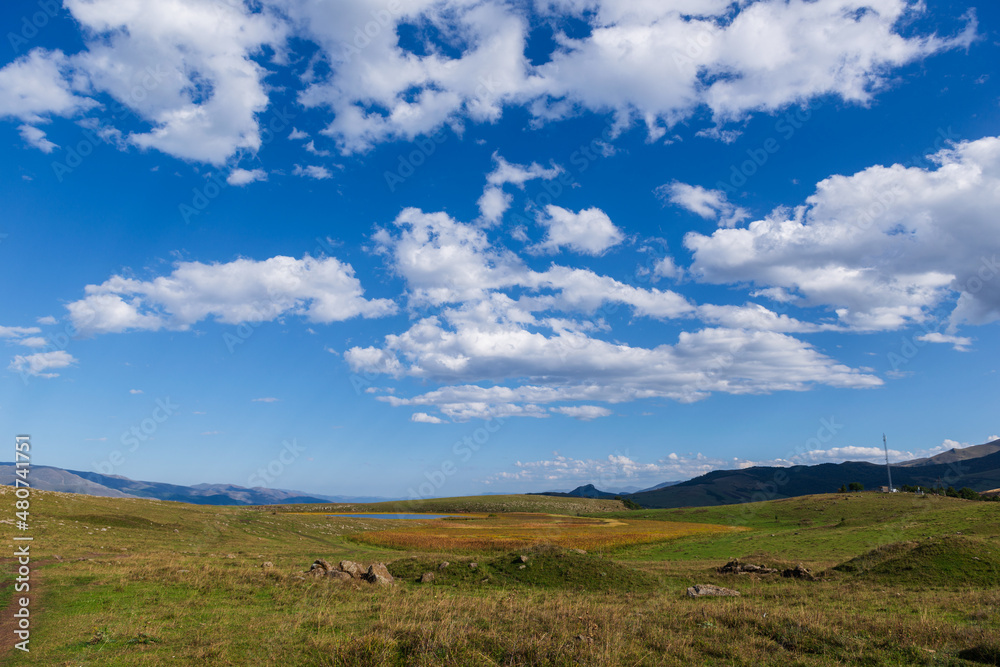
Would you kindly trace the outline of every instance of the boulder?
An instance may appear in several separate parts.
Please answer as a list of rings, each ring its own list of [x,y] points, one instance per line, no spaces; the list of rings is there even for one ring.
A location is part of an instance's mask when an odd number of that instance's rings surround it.
[[[313,562],[307,574],[314,576],[326,576],[332,569],[329,563],[323,559],[318,559]]]
[[[338,581],[345,582],[353,581],[355,579],[347,572],[338,570],[334,570],[329,572],[328,576],[329,576]]]
[[[527,563],[529,559],[528,556],[524,555],[520,555],[518,559],[520,563]]]
[[[720,573],[729,574],[774,574],[779,572],[779,569],[765,567],[750,563],[742,563],[735,558],[716,570]]]
[[[800,579],[810,581],[815,581],[815,576],[801,564],[798,564],[795,568],[787,569],[781,573],[782,577]]]
[[[478,563],[472,562],[473,563],[469,563],[469,566],[470,570],[476,570],[478,567]]]
[[[587,553],[585,550],[577,548],[572,548],[568,550],[573,553],[581,555],[585,555]]]
[[[444,562],[440,563],[438,567],[439,570],[442,570],[446,568],[451,564],[445,560]]]
[[[269,561],[267,561],[261,564],[261,568],[264,570],[271,569],[274,567],[273,563]]]
[[[383,563],[375,563],[370,565],[366,573],[363,578],[370,583],[376,584],[389,585],[393,583],[393,578]]]
[[[431,572],[425,572],[420,578],[419,582],[423,584],[426,583],[432,583],[435,579],[435,574]]]
[[[740,596],[739,592],[735,590],[713,585],[702,584],[693,586],[687,589],[687,595],[691,597],[712,596]]]
[[[364,568],[357,563],[347,560],[341,560],[338,566],[340,571],[344,572],[355,578],[362,578],[365,572]]]

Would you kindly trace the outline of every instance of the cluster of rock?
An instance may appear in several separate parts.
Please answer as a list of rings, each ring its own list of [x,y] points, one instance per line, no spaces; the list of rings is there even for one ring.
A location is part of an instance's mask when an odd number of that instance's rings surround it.
[[[718,572],[724,574],[775,574],[779,572],[779,569],[764,567],[759,565],[748,563],[742,563],[738,560],[731,560],[723,566],[717,569]]]
[[[737,558],[728,562],[716,570],[722,574],[755,574],[762,575],[779,574],[785,578],[792,578],[810,581],[815,580],[815,576],[801,564],[795,567],[782,570],[775,568],[771,568],[749,563],[741,563]]]
[[[741,596],[738,591],[731,589],[708,584],[701,584],[687,588],[687,595],[691,597],[712,596]]]
[[[315,577],[330,577],[342,581],[359,580],[374,584],[390,585],[395,581],[384,563],[374,563],[365,568],[360,564],[346,560],[340,561],[338,565],[333,566],[324,559],[316,559],[306,574]]]

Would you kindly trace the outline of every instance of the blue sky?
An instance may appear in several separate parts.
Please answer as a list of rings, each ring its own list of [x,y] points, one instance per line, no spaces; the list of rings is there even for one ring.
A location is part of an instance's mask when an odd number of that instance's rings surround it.
[[[1,234],[0,342],[7,357],[0,380],[0,422],[8,434],[31,433],[37,463],[178,483],[225,482],[337,494],[405,497],[567,488],[591,481],[604,488],[640,487],[736,466],[878,459],[884,431],[896,461],[997,437],[1000,294],[1000,11],[992,3],[819,0],[783,1],[446,0],[267,1],[40,0],[5,4],[0,61]]]

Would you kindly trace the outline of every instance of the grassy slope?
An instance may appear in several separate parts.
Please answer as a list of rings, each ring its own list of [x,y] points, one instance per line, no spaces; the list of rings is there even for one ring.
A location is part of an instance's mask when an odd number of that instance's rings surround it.
[[[723,559],[757,553],[777,554],[790,561],[803,561],[817,567],[829,567],[880,545],[947,534],[979,535],[995,541],[1000,533],[1000,505],[936,496],[915,496],[911,494],[866,493],[857,494],[827,494],[740,505],[627,512],[601,516],[642,518],[669,521],[701,522],[746,527],[748,531],[708,537],[693,537],[662,544],[634,548],[627,553],[627,557],[643,560],[672,560]]]
[[[360,528],[385,528],[373,520],[337,519],[264,510],[37,493],[32,498],[35,581],[42,584],[34,618],[31,655],[18,657],[18,664],[127,665],[352,665],[522,665],[715,664],[740,665],[913,664],[971,665],[957,656],[991,655],[1000,632],[1000,592],[995,588],[885,584],[848,576],[814,583],[717,575],[714,570],[726,557],[760,553],[773,560],[803,560],[811,568],[827,567],[885,543],[959,531],[989,545],[997,545],[1000,506],[940,498],[917,502],[901,496],[819,496],[740,507],[622,513],[620,517],[735,524],[748,529],[738,534],[690,538],[618,552],[615,563],[591,554],[538,560],[544,567],[521,570],[507,555],[479,558],[494,581],[487,585],[460,569],[470,557],[379,550],[345,538]],[[422,586],[405,581],[392,589],[352,588],[297,576],[315,558],[388,561],[408,579],[442,559],[454,562],[435,586]],[[527,509],[519,498],[488,497],[424,502],[427,511]],[[684,587],[696,582],[739,587],[741,598],[693,600],[683,596]],[[570,502],[562,510],[614,509],[603,501],[531,497],[535,503]],[[553,573],[566,564],[586,579],[561,588]],[[607,587],[589,584],[603,572],[611,576]],[[265,572],[258,566],[267,559],[276,566]]]
[[[493,495],[489,496],[477,496],[381,502],[319,505],[302,505],[264,506],[259,509],[298,512],[373,513],[480,513],[503,512],[527,512],[569,514],[623,511],[625,507],[621,501],[526,495]]]

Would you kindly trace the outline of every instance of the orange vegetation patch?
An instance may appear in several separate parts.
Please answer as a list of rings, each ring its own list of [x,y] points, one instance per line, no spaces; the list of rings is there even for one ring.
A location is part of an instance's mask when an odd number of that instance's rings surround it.
[[[664,541],[689,535],[729,531],[731,527],[710,524],[638,520],[623,520],[522,513],[511,513],[492,517],[465,517],[455,520],[420,521],[396,528],[353,534],[352,538],[360,542],[382,547],[410,550],[503,551],[544,544],[589,550],[612,549],[631,545]]]

